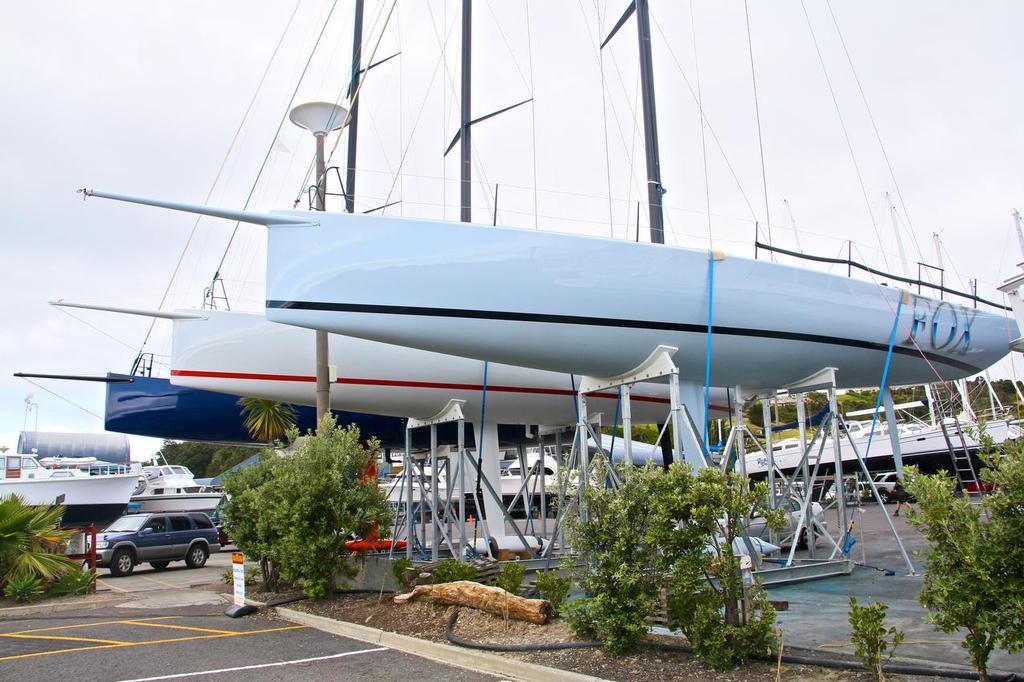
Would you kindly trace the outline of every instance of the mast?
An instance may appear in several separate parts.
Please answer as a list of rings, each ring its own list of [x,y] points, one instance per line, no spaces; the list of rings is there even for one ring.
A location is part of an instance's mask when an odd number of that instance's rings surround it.
[[[470,135],[471,121],[471,61],[472,51],[471,47],[472,29],[472,0],[462,0],[461,72],[461,116],[460,173],[461,177],[460,198],[460,220],[464,222],[472,222],[471,199],[471,139]]]
[[[662,198],[664,191],[661,180],[655,99],[648,0],[635,0],[636,9],[640,58],[640,73],[642,96],[646,162],[648,179],[647,183],[649,210],[649,219],[652,243],[664,243],[663,213]]]
[[[655,101],[649,8],[648,0],[632,0],[623,14],[600,46],[602,50],[635,11],[637,15],[637,21],[641,94],[642,99],[649,216],[651,243],[664,244],[664,228],[662,196],[665,192],[661,182],[660,163]]]
[[[349,90],[349,112],[346,179],[344,191],[346,212],[354,213],[354,200],[356,177],[358,116],[358,101],[356,94],[361,68],[361,52],[364,0],[356,0],[354,12],[354,24],[351,71]]]

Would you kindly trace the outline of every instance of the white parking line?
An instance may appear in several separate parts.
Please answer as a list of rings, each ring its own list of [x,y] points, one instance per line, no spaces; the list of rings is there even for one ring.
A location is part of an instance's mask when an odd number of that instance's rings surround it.
[[[342,658],[355,655],[376,652],[387,651],[387,646],[369,649],[347,652],[331,655],[253,665],[210,670],[134,679],[130,680],[124,680],[121,682],[148,682],[201,676],[240,671],[283,666]]]

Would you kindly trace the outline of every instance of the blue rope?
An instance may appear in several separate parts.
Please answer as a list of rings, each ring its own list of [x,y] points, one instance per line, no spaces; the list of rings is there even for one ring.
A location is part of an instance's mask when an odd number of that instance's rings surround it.
[[[893,323],[886,357],[873,416],[868,442],[863,458],[866,460],[870,451],[875,427],[877,422],[878,415],[882,400],[883,393],[885,389],[893,351],[898,328],[899,318],[903,301],[903,292],[899,290],[898,304],[896,310],[895,318]],[[890,424],[889,429],[895,428],[895,424]]]
[[[705,375],[704,398],[704,413],[703,436],[705,448],[708,448],[708,418],[710,387],[712,336],[713,308],[714,262],[714,252],[709,250],[709,273],[708,296],[708,315],[706,339],[706,352]]]

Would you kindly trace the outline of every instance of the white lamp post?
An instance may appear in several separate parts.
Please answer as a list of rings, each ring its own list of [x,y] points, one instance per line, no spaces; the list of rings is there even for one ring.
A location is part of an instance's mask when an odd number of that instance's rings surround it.
[[[294,107],[289,114],[289,119],[296,125],[312,132],[316,142],[316,210],[324,212],[326,201],[326,186],[324,148],[324,141],[328,133],[342,128],[347,123],[348,113],[345,108],[326,102],[309,102]],[[330,374],[328,360],[328,335],[326,331],[316,330],[316,411],[318,427],[322,417],[330,411]]]

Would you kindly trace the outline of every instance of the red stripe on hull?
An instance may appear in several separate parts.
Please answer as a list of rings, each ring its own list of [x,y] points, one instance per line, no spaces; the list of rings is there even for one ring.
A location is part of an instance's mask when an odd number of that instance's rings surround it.
[[[484,391],[484,385],[478,384],[448,383],[344,377],[339,377],[335,383],[346,385],[459,390]],[[183,377],[254,380],[315,383],[315,377],[303,375],[269,374],[214,371],[171,369],[171,376]],[[541,395],[574,396],[573,390],[555,389],[532,387],[489,385],[485,388],[489,392],[498,392]],[[632,400],[666,405],[670,403],[669,399],[633,394]],[[619,397],[616,393],[601,392],[590,394],[591,396],[614,400]],[[711,404],[710,409],[726,412],[726,408]]]

